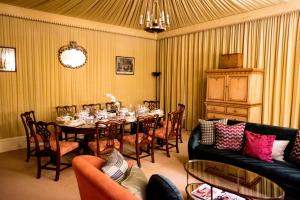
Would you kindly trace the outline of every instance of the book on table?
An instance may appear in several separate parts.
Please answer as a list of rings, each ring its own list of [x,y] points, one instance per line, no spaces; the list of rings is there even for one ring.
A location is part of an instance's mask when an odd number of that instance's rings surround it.
[[[213,187],[212,190],[210,185],[203,183],[205,184],[201,184],[199,187],[192,191],[192,197],[193,195],[194,199],[205,200],[212,200],[210,199],[217,200],[244,200],[246,199],[232,193],[227,192],[223,191],[220,189]],[[212,198],[211,196],[212,194]]]

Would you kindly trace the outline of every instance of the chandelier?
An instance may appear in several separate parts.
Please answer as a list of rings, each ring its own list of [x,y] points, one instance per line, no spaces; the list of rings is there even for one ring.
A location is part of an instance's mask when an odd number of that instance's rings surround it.
[[[158,33],[166,30],[170,23],[169,20],[169,15],[164,13],[166,12],[165,11],[160,9],[158,2],[158,0],[152,0],[148,1],[145,14],[141,14],[139,24],[143,26],[144,26],[144,30],[151,33]]]

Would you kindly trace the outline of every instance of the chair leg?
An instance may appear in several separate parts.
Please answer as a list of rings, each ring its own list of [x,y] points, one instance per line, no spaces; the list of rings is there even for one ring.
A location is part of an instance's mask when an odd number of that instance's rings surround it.
[[[27,151],[26,162],[29,162],[30,158],[30,144],[31,143],[27,142]]]
[[[37,156],[37,177],[35,178],[39,179],[41,176],[41,157],[39,156]]]
[[[166,149],[167,157],[170,157],[169,148],[169,144],[167,139],[166,142]]]
[[[152,163],[155,163],[154,156],[154,145],[152,143],[151,148],[151,155]]]
[[[178,137],[180,136],[176,135],[176,152],[179,153],[179,149],[178,144],[179,143],[178,140],[179,138]]]
[[[60,158],[57,158],[56,165],[56,172],[55,181],[58,181],[59,180],[60,170]]]
[[[140,158],[140,149],[138,145],[136,143],[136,157],[138,166],[141,167]]]
[[[180,143],[183,143],[182,137],[182,133],[180,128],[179,133]]]

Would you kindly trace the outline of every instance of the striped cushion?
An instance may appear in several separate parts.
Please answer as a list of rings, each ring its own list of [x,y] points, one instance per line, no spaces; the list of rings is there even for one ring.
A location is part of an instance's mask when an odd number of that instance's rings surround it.
[[[234,125],[231,126],[225,125],[222,123],[217,122],[216,124],[215,122],[216,134],[216,143],[214,147],[218,149],[223,149],[237,151],[241,150],[243,142],[243,139],[245,127],[246,124],[245,123],[241,123]]]
[[[297,134],[296,138],[295,143],[291,152],[289,158],[290,161],[298,165],[300,165],[300,130]]]
[[[212,121],[208,121],[200,119],[198,120],[200,124],[201,134],[200,144],[206,145],[210,145],[214,144],[215,138],[215,128],[214,123],[219,122],[225,124],[227,124],[227,119],[224,119]]]
[[[102,171],[109,176],[114,180],[120,183],[125,177],[126,172],[128,169],[128,164],[124,159],[120,152],[115,149],[114,149],[111,154],[109,154],[106,158],[107,162],[106,163],[102,168]]]

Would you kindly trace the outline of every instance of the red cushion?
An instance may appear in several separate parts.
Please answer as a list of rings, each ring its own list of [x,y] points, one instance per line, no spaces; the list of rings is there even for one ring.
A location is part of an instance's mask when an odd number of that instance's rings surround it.
[[[245,146],[244,153],[245,154],[252,157],[269,162],[272,162],[272,149],[274,141],[276,137],[276,135],[264,135],[253,133],[249,131],[245,131],[246,142]]]
[[[215,122],[216,142],[216,143],[214,147],[218,149],[223,149],[237,151],[241,150],[243,141],[244,131],[245,127],[245,123],[241,123],[234,125],[229,126],[222,123],[217,122],[216,124]]]

